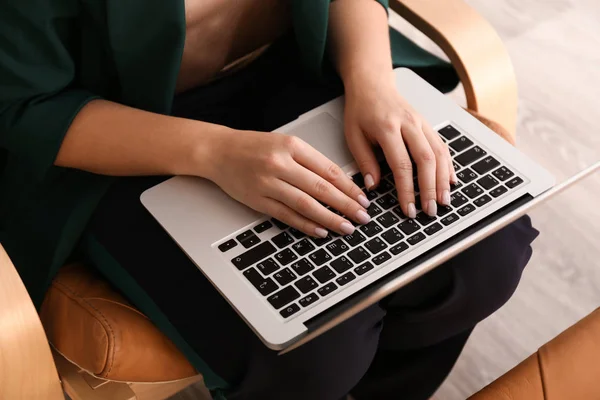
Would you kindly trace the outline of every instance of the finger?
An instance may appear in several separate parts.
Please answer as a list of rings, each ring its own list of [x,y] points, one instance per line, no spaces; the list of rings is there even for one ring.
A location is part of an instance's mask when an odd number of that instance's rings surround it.
[[[370,191],[371,190],[378,186],[381,178],[380,168],[373,150],[372,144],[368,140],[363,133],[358,127],[346,127],[347,131],[346,138],[348,147],[351,152],[364,179],[366,189]]]
[[[449,155],[449,152],[445,143],[441,139],[439,135],[433,131],[429,124],[423,123],[423,131],[428,140],[436,158],[436,180],[437,202],[440,204],[448,206],[450,205],[450,184],[451,178],[448,159]]]
[[[436,200],[437,196],[436,185],[437,176],[436,157],[425,135],[419,126],[411,123],[406,123],[402,125],[402,135],[413,159],[417,165],[420,194],[423,210],[429,215],[434,217],[437,213],[437,204]]]
[[[328,209],[318,202],[315,198],[296,187],[280,179],[273,187],[273,193],[268,196],[281,202],[302,216],[327,229],[346,235],[354,233],[355,228],[349,221]]]
[[[313,237],[323,238],[327,237],[328,233],[326,229],[307,218],[301,215],[286,205],[274,199],[265,197],[261,199],[262,205],[258,211],[265,213],[288,225]]]
[[[452,158],[450,155],[450,153],[448,153],[448,162],[450,174],[451,179],[450,177],[451,184],[456,184],[458,181],[458,177],[457,177],[453,162]]]
[[[410,218],[416,218],[416,213],[415,198],[413,180],[412,163],[400,132],[388,133],[381,135],[380,144],[383,150],[386,160],[392,171],[394,178],[395,184],[398,194],[398,200],[404,214]]]
[[[365,209],[369,207],[370,203],[362,191],[349,176],[345,174],[339,166],[333,162],[320,152],[304,142],[298,142],[296,150],[293,154],[294,160],[302,166],[318,175],[334,186],[349,199],[343,201],[350,201],[357,202]],[[356,213],[349,214],[352,218]],[[345,213],[345,210],[335,208],[341,211]],[[318,199],[322,201],[326,200]],[[349,207],[347,210],[350,211]]]
[[[339,211],[346,216],[361,224],[365,224],[369,223],[371,219],[365,208],[358,203],[339,189],[334,184],[301,165],[297,164],[281,177],[281,179],[317,200],[330,206]],[[336,176],[335,180],[347,180],[339,178],[343,175],[351,181],[335,164],[331,163],[333,167],[340,171],[332,173]],[[361,190],[351,182],[354,187],[364,196]]]

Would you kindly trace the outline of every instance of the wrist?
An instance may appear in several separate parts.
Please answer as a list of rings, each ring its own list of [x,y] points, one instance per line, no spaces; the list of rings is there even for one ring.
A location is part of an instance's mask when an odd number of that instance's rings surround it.
[[[380,65],[382,66],[370,65],[358,65],[349,69],[342,75],[345,91],[347,95],[353,95],[363,92],[367,88],[383,88],[390,85],[395,88],[395,77],[392,65]]]

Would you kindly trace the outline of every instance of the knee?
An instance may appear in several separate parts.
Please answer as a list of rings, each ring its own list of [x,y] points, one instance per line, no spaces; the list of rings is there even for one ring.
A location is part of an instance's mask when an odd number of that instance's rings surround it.
[[[285,355],[270,359],[267,366],[263,360],[263,371],[259,373],[268,377],[257,377],[259,381],[266,382],[260,387],[254,387],[253,394],[250,398],[300,400],[300,399],[323,400],[336,400],[343,397],[354,387],[367,371],[374,357],[376,351],[384,313],[377,305],[358,314],[349,320],[301,347]]]
[[[471,309],[477,310],[480,317],[484,318],[491,314],[507,302],[517,289],[524,269],[532,255],[531,244],[539,233],[531,224],[529,216],[524,216],[465,252],[464,264],[455,266],[458,277],[468,294],[468,302]]]

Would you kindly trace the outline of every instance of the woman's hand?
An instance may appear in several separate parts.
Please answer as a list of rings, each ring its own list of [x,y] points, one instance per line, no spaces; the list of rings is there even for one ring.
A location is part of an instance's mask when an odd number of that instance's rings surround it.
[[[211,158],[218,161],[206,175],[233,198],[260,212],[267,214],[309,235],[317,237],[326,237],[329,230],[344,234],[352,234],[355,228],[349,221],[326,208],[322,203],[330,206],[360,224],[368,223],[371,219],[366,212],[369,202],[363,193],[339,167],[305,142],[296,137],[273,133],[267,133],[250,131],[242,132],[232,130],[216,136],[214,145],[211,149]]]
[[[348,145],[364,178],[365,186],[370,190],[379,184],[381,177],[380,169],[373,150],[373,146],[380,146],[393,173],[401,207],[405,215],[414,218],[416,213],[411,156],[417,166],[422,209],[431,217],[437,213],[437,204],[450,205],[450,182],[455,183],[457,179],[447,146],[429,125],[407,102],[397,91],[392,71],[390,73],[362,75],[360,79],[353,81],[346,80],[345,132]]]

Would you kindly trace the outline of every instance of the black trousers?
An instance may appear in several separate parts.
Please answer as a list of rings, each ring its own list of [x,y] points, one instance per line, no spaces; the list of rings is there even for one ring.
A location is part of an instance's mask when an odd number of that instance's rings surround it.
[[[475,325],[503,305],[515,291],[523,269],[531,256],[530,244],[537,235],[528,217],[524,217],[404,288],[304,346],[282,357],[267,349],[140,204],[139,194],[166,178],[160,177],[119,179],[100,203],[88,230],[153,299],[185,339],[213,370],[233,386],[227,397],[232,399],[338,400],[350,392],[358,399],[426,399],[432,395],[449,373]],[[310,80],[304,76],[294,51],[285,46],[275,46],[265,55],[241,72],[202,88],[176,96],[174,115],[222,124],[241,129],[271,130],[341,93],[340,85],[327,86]]]

